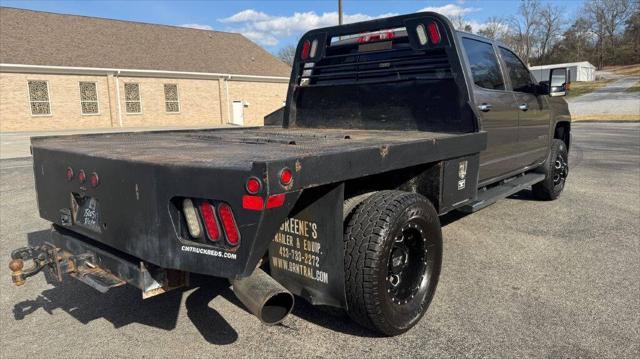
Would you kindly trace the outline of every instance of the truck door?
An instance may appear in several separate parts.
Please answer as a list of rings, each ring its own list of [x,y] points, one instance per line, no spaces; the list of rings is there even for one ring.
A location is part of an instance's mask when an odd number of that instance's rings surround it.
[[[480,182],[484,182],[513,170],[513,164],[510,157],[517,147],[517,121],[518,115],[516,110],[513,106],[514,100],[514,94],[506,89],[504,79],[496,53],[491,43],[472,38],[463,37],[463,44],[467,59],[468,66],[473,78],[474,84],[473,92],[475,104],[480,112],[482,123],[482,129],[488,133],[487,149],[480,154],[480,163],[479,178]]]
[[[515,105],[517,109],[518,117],[518,140],[519,148],[518,153],[522,154],[517,160],[519,167],[525,167],[546,159],[549,142],[550,111],[546,95],[537,95],[537,84],[528,69],[514,53],[507,49],[500,47],[500,53],[506,67],[515,99]]]

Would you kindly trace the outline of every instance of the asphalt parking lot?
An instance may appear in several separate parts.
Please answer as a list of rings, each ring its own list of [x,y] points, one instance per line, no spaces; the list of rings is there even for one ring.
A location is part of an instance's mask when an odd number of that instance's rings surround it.
[[[1,358],[34,356],[67,357],[246,357],[377,356],[464,357],[639,358],[640,352],[640,124],[574,124],[568,185],[560,199],[554,202],[537,202],[526,190],[471,216],[444,216],[444,265],[439,287],[429,311],[417,327],[400,337],[380,338],[345,319],[330,317],[299,300],[292,315],[280,326],[265,327],[243,309],[223,280],[194,278],[193,287],[143,301],[137,288],[121,287],[102,295],[82,283],[70,281],[58,286],[47,285],[42,276],[30,279],[24,287],[12,288],[7,264],[11,249],[26,244],[28,239],[46,235],[48,223],[38,218],[29,158],[0,160],[0,261],[4,261],[0,274],[0,354]]]

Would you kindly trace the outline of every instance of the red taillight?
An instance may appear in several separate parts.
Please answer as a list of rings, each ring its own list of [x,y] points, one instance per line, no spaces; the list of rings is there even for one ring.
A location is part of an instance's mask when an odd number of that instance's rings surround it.
[[[246,187],[246,189],[249,194],[256,194],[261,190],[262,186],[260,180],[254,177],[252,177],[247,180]]]
[[[436,23],[432,22],[427,25],[427,29],[429,36],[430,39],[433,44],[439,44],[441,40],[441,38],[438,27],[437,27]]]
[[[69,182],[70,181],[73,179],[74,175],[73,169],[70,167],[68,167],[66,171],[66,178]]]
[[[77,177],[80,183],[84,183],[86,180],[86,175],[84,171],[85,170],[80,170]]]
[[[204,201],[200,203],[199,207],[204,223],[204,224],[209,240],[213,241],[217,241],[220,237],[220,233],[215,215],[213,206],[208,202]]]
[[[310,41],[309,40],[305,40],[303,43],[303,45],[301,53],[301,58],[302,60],[306,60],[309,56],[311,45]]]
[[[377,33],[371,34],[367,34],[359,37],[357,40],[358,43],[364,43],[380,41],[389,40],[395,38],[395,34],[392,30],[387,32]]]
[[[228,243],[234,246],[238,244],[240,237],[236,224],[232,210],[230,206],[224,203],[223,203],[218,206],[218,211],[226,236]]]
[[[96,187],[98,186],[100,182],[99,183],[99,178],[97,174],[98,173],[93,172],[90,176],[89,182],[90,180],[90,184],[92,187]]]
[[[284,193],[282,194],[278,194],[270,196],[267,200],[266,208],[274,208],[283,206],[285,202],[285,195]]]
[[[292,182],[293,178],[293,175],[290,169],[286,168],[285,168],[281,170],[280,175],[280,181],[282,185],[288,185]]]
[[[244,195],[242,198],[242,205],[244,209],[251,210],[261,211],[264,207],[264,200],[261,196],[256,196]]]

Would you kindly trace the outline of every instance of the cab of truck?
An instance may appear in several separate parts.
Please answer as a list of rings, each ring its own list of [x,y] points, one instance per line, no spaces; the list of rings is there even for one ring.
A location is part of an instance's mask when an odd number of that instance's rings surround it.
[[[565,68],[552,69],[549,81],[538,83],[521,58],[506,45],[479,35],[453,30],[449,34],[437,20],[425,24],[420,21],[405,21],[402,26],[362,33],[326,37],[322,29],[309,32],[301,40],[293,67],[291,83],[284,116],[284,127],[390,129],[467,132],[480,130],[488,133],[488,146],[480,155],[479,188],[494,184],[512,176],[538,168],[547,160],[552,140],[559,139],[569,148],[570,122],[567,103],[559,96],[564,96],[567,79]],[[465,119],[476,118],[478,123]]]
[[[551,74],[554,87],[550,87],[550,82],[538,83],[523,61],[514,51],[503,44],[478,35],[457,31],[465,61],[466,69],[469,75],[469,84],[471,100],[477,109],[482,125],[482,129],[488,133],[487,149],[480,154],[480,172],[478,186],[482,187],[541,166],[546,160],[551,150],[550,145],[553,139],[560,139],[568,148],[570,124],[566,102],[558,96],[565,96],[566,68],[551,69]]]

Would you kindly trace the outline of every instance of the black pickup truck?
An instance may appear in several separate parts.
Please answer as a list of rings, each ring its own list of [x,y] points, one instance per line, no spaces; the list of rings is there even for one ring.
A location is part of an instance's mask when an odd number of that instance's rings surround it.
[[[425,12],[314,30],[304,34],[297,48],[281,125],[263,127],[46,137],[32,138],[33,165],[40,217],[52,222],[50,239],[14,250],[10,266],[16,286],[43,269],[50,281],[72,276],[103,292],[126,283],[141,288],[144,298],[188,285],[189,272],[229,279],[239,300],[267,325],[280,322],[292,309],[295,295],[324,308],[343,310],[361,325],[389,336],[405,332],[420,320],[434,295],[442,262],[442,236],[439,216],[454,210],[473,212],[529,186],[537,199],[557,199],[565,184],[571,125],[564,96],[566,69],[554,69],[548,82],[537,83],[524,64],[510,49],[488,39],[456,31],[444,16]]]

